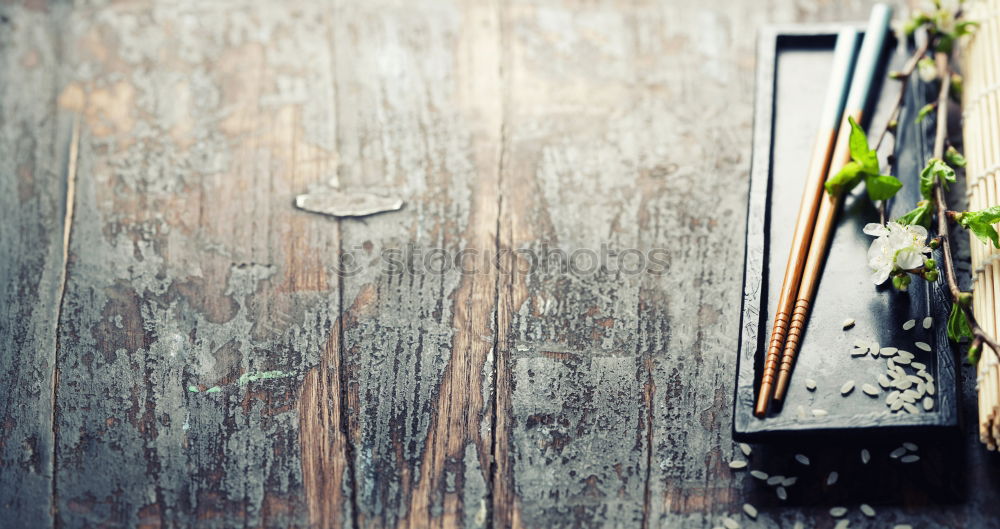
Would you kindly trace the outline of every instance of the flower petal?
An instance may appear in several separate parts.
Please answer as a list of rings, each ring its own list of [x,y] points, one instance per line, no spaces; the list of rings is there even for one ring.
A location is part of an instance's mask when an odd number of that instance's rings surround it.
[[[886,227],[879,223],[869,223],[864,226],[863,231],[867,235],[879,237],[880,236],[887,235],[889,232]]]
[[[872,282],[876,285],[879,285],[883,283],[887,280],[889,276],[891,271],[891,267],[882,267],[884,268],[874,269],[871,278]]]
[[[909,270],[923,267],[924,261],[924,257],[922,253],[914,248],[904,248],[896,253],[895,262],[896,260],[896,265],[905,270]]]

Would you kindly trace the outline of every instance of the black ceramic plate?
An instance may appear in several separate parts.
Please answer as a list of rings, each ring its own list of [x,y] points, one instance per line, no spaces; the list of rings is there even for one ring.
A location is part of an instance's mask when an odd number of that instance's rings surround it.
[[[752,410],[788,250],[828,80],[837,25],[774,28],[763,31],[759,40],[753,154],[747,231],[745,273],[733,426],[735,439],[758,441],[808,433],[843,434],[913,434],[945,432],[957,425],[955,359],[944,329],[950,305],[942,281],[933,285],[914,279],[908,294],[872,285],[865,255],[872,239],[861,232],[865,223],[878,222],[878,213],[860,186],[843,204],[784,406],[773,406],[767,418],[754,418]],[[891,412],[884,402],[889,393],[878,385],[876,377],[887,369],[884,357],[852,357],[850,351],[859,339],[912,352],[935,378],[936,392],[934,410],[915,413]],[[915,124],[914,114],[931,96],[923,82],[910,82],[905,95],[907,102],[899,122],[896,174],[905,185],[890,207],[890,219],[901,215],[919,199],[917,177],[933,143],[933,117]],[[880,131],[899,93],[899,83],[889,80],[876,87],[866,115]],[[885,70],[900,68],[908,53],[892,42],[884,60]],[[865,382],[881,389],[880,397],[871,398],[860,389]],[[839,390],[846,380],[853,380],[857,388],[845,398]],[[804,385],[806,377],[818,381],[818,389],[810,392]],[[915,328],[906,332],[901,327],[909,318],[918,320]],[[933,327],[925,330],[920,323],[926,315],[933,317]],[[853,317],[857,324],[850,330],[842,330],[842,322]],[[932,351],[926,353],[914,345],[917,340],[930,344]],[[812,409],[827,410],[827,416],[813,416]]]

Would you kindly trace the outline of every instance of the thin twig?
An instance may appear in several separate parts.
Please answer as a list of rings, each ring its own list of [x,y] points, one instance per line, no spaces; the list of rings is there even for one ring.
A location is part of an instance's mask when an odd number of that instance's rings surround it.
[[[941,244],[945,277],[953,302],[957,303],[966,316],[974,337],[974,342],[979,341],[990,347],[994,354],[1000,354],[1000,344],[979,326],[967,304],[961,302],[962,292],[959,287],[951,251],[948,221],[954,221],[953,215],[949,215],[943,184],[939,178],[934,181],[934,194],[937,212],[938,234]],[[948,113],[948,100],[950,88],[950,77],[949,54],[942,52],[935,52],[935,60],[941,82],[938,97],[935,138],[933,157],[941,159],[944,154],[945,143],[947,139]]]

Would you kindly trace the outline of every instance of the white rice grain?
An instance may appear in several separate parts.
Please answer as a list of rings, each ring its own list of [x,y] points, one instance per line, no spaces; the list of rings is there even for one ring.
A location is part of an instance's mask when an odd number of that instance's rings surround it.
[[[884,357],[892,357],[897,353],[898,349],[894,347],[884,347],[879,350],[879,354]]]
[[[906,450],[910,451],[915,452],[919,450],[919,446],[916,444],[912,442],[906,442],[902,443],[902,445]]]
[[[872,385],[867,383],[862,386],[862,391],[868,395],[872,397],[878,397],[880,393],[879,389]]]
[[[836,518],[842,517],[847,514],[848,510],[846,507],[838,506],[834,506],[829,511],[830,515]]]
[[[767,484],[772,486],[780,484],[784,479],[784,476],[780,475],[771,475],[766,481]]]
[[[902,327],[903,330],[909,330],[915,327],[916,323],[916,319],[910,319],[903,324]]]
[[[796,454],[794,457],[797,462],[801,464],[806,466],[810,465],[810,461],[808,457],[802,454]]]
[[[852,392],[855,386],[854,380],[848,380],[841,386],[840,390],[841,394],[845,396]]]
[[[928,396],[929,397],[924,397],[923,402],[922,400],[922,405],[925,411],[930,411],[932,410],[934,406],[934,402],[933,398]]]
[[[727,529],[740,529],[740,524],[735,520],[731,518],[725,517],[721,519],[723,524]]]
[[[758,510],[752,504],[746,503],[742,507],[746,515],[753,519],[756,519],[758,515]]]
[[[787,500],[788,497],[786,489],[782,486],[778,486],[776,489],[776,494],[779,499],[783,500]]]
[[[748,457],[752,454],[752,449],[750,445],[746,443],[739,443],[739,448],[744,455]]]
[[[868,517],[874,517],[876,514],[876,510],[869,505],[869,504],[863,503],[860,505],[860,509],[863,514]]]
[[[915,414],[919,413],[919,409],[913,404],[905,402],[904,401],[903,406],[903,407],[907,412],[911,414]]]
[[[845,319],[841,327],[845,330],[852,328],[855,324],[855,319],[851,318],[847,318],[849,319]]]
[[[887,376],[883,373],[878,375],[877,379],[880,386],[887,389],[891,386],[891,382]]]
[[[906,448],[901,446],[893,450],[889,455],[890,458],[897,459],[901,457],[906,454],[907,451]]]
[[[870,461],[871,456],[869,450],[867,449],[862,449],[860,453],[860,456],[862,463],[867,465]]]
[[[750,475],[755,478],[760,480],[765,481],[768,479],[769,475],[765,472],[758,470],[751,470]]]
[[[729,463],[729,468],[737,470],[747,468],[747,461],[743,460],[734,460]]]
[[[915,342],[915,346],[920,349],[924,351],[930,352],[932,349],[930,345],[924,342],[918,342]]]
[[[824,417],[828,415],[828,411],[824,409],[812,409],[811,412],[813,416],[818,417]]]
[[[913,463],[919,461],[920,457],[917,455],[910,454],[910,455],[903,456],[900,460],[903,463]]]
[[[834,529],[849,529],[850,523],[851,523],[849,519],[844,519],[840,520],[835,524]]]
[[[826,481],[826,483],[829,487],[829,485],[833,485],[838,481],[839,475],[837,471],[833,471],[828,474]]]
[[[792,476],[784,479],[781,484],[784,487],[789,487],[795,484],[796,483],[798,478],[794,476]]]
[[[933,323],[933,318],[931,317],[925,317],[922,322],[924,330],[925,329],[930,329]]]
[[[808,378],[805,381],[805,386],[809,391],[813,391],[816,389],[817,385],[816,381],[814,379]]]

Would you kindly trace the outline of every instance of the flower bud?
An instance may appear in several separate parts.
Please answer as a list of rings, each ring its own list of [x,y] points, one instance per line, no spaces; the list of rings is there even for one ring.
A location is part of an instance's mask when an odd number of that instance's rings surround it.
[[[928,246],[932,249],[936,249],[940,247],[940,238],[934,238],[929,241]]]
[[[903,274],[892,277],[892,281],[893,287],[897,290],[905,292],[907,290],[911,280],[909,275]]]
[[[925,269],[929,271],[937,269],[936,268],[936,261],[933,259],[927,259],[924,264],[925,265]]]
[[[925,272],[924,276],[927,281],[931,282],[935,282],[938,280],[939,276],[939,271],[937,270],[932,270]]]
[[[932,82],[938,78],[938,73],[937,66],[933,59],[925,57],[918,62],[917,69],[918,74],[921,80],[927,83]]]

